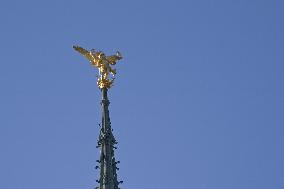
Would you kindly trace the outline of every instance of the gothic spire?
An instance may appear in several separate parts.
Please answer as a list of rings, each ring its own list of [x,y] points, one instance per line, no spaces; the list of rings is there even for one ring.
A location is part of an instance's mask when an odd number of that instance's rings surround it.
[[[90,61],[91,65],[99,69],[99,76],[97,82],[97,84],[102,93],[101,107],[102,109],[102,117],[101,128],[99,137],[98,142],[98,146],[100,149],[100,159],[96,161],[100,164],[95,167],[100,169],[100,177],[97,181],[100,185],[95,189],[119,189],[118,185],[122,183],[122,181],[118,181],[117,174],[117,164],[120,162],[115,160],[114,154],[114,150],[117,143],[113,135],[111,125],[108,107],[110,103],[107,95],[108,89],[112,87],[116,74],[116,70],[111,66],[115,65],[118,60],[122,59],[122,55],[118,52],[114,55],[107,56],[101,51],[91,50],[89,51],[79,46],[74,46],[72,47]]]
[[[100,158],[99,162],[100,166],[98,166],[100,169],[100,178],[96,181],[100,184],[99,185],[98,189],[119,189],[118,185],[123,182],[118,180],[116,171],[118,170],[117,165],[120,162],[116,160],[114,156],[114,149],[116,149],[115,144],[116,146],[117,142],[112,132],[111,124],[110,120],[108,107],[110,103],[107,95],[108,89],[104,88],[100,91],[102,91],[102,99],[101,103],[102,113],[102,117],[101,128],[99,137],[98,142],[98,146],[100,149]]]

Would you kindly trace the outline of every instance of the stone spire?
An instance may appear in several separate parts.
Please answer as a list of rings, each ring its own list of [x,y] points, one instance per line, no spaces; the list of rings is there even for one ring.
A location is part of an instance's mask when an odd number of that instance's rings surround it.
[[[98,148],[100,148],[100,160],[96,160],[100,165],[95,167],[100,170],[100,177],[97,181],[100,185],[95,189],[119,189],[118,185],[123,182],[117,180],[117,175],[116,171],[118,170],[117,165],[120,162],[115,160],[114,153],[115,146],[117,143],[112,133],[111,123],[110,120],[108,107],[110,103],[109,102],[107,94],[108,90],[112,87],[115,77],[116,73],[116,69],[113,68],[117,61],[122,59],[121,53],[117,51],[115,55],[106,56],[102,51],[98,51],[94,49],[90,50],[87,50],[79,46],[73,46],[73,48],[81,54],[88,59],[92,66],[98,68],[99,72],[99,76],[97,82],[98,87],[102,93],[102,99],[101,103],[102,111],[102,120],[100,133],[98,141]]]
[[[117,142],[114,137],[112,131],[108,107],[110,103],[108,99],[107,93],[108,89],[107,88],[103,88],[102,90],[101,88],[102,94],[102,99],[101,103],[102,111],[102,120],[100,133],[98,141],[98,146],[100,149],[100,158],[97,162],[99,163],[99,166],[95,167],[100,169],[100,178],[96,181],[99,183],[99,187],[96,188],[99,189],[119,189],[118,185],[122,183],[124,181],[118,181],[117,175],[116,171],[118,170],[117,165],[120,162],[116,160],[114,156],[114,149],[116,149],[115,144],[116,146]]]

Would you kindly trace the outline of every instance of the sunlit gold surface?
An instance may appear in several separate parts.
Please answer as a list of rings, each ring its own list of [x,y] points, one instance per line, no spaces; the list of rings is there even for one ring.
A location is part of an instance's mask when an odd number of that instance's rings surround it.
[[[117,51],[116,55],[106,56],[103,52],[94,50],[89,51],[81,47],[77,46],[73,46],[74,49],[83,55],[90,61],[91,65],[92,65],[98,68],[99,72],[99,77],[97,83],[97,84],[100,89],[104,88],[108,88],[108,89],[113,85],[115,74],[116,76],[116,69],[112,69],[111,65],[115,65],[118,60],[122,59],[122,58],[121,54]],[[112,77],[110,77],[110,75],[111,73]]]

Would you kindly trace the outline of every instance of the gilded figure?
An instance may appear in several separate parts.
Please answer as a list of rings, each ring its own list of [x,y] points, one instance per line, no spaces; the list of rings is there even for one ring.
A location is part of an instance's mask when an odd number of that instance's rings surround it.
[[[89,51],[79,46],[73,46],[73,48],[87,58],[93,66],[97,67],[99,71],[99,75],[98,84],[99,88],[109,88],[112,86],[116,73],[116,69],[112,68],[113,64],[114,66],[118,60],[122,59],[122,55],[118,50],[115,55],[107,56],[101,51],[96,51],[98,50],[93,49]],[[110,73],[114,77],[110,78]]]

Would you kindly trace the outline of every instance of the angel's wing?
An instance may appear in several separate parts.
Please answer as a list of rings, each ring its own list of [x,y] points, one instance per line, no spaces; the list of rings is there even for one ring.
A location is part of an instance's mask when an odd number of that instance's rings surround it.
[[[106,58],[110,63],[110,64],[114,65],[117,63],[115,62],[121,59],[122,59],[121,53],[117,52],[116,55],[107,56]]]
[[[92,53],[85,49],[79,46],[73,46],[74,49],[83,55],[89,60],[93,62],[95,58],[92,54]]]

